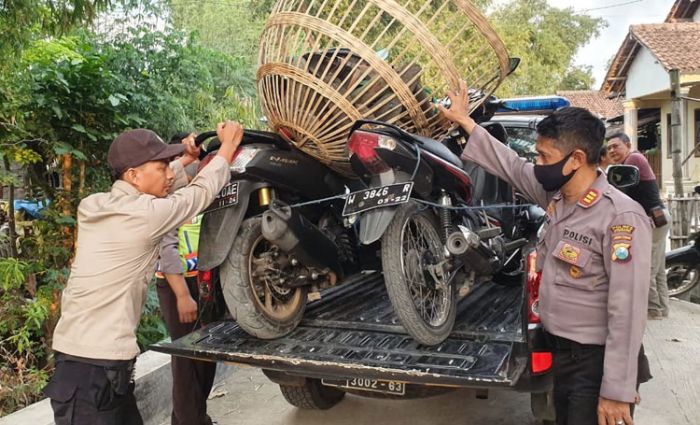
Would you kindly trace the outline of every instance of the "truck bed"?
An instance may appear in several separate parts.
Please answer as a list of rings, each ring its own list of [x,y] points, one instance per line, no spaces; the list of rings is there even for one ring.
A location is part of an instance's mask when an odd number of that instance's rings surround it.
[[[354,275],[340,285],[325,291],[321,300],[309,304],[304,319],[298,328],[287,336],[274,340],[262,340],[248,335],[231,320],[215,323],[173,342],[156,344],[153,349],[170,354],[209,360],[239,363],[295,374],[325,378],[360,377],[395,380],[419,384],[478,387],[513,386],[527,365],[526,360],[513,354],[525,343],[522,318],[523,287],[510,287],[487,282],[476,286],[460,303],[454,331],[446,341],[434,347],[422,346],[408,336],[393,312],[380,273]]]

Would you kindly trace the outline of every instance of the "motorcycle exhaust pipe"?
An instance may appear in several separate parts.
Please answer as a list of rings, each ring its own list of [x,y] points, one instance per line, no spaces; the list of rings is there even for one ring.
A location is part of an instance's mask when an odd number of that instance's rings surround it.
[[[287,205],[275,199],[270,205],[268,210],[263,213],[262,220],[262,233],[264,238],[292,256],[305,266],[321,269],[330,268],[338,277],[342,279],[342,270],[338,256],[338,246],[316,226],[300,214]]]
[[[449,235],[446,242],[447,249],[450,254],[463,260],[468,267],[480,274],[489,274],[494,273],[497,269],[499,260],[495,253],[481,243],[481,239],[478,234],[463,226],[459,226],[460,230]]]

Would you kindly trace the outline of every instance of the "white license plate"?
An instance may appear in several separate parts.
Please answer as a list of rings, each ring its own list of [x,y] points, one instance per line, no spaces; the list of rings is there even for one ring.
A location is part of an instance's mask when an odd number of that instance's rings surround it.
[[[413,188],[413,182],[407,183],[399,183],[376,188],[372,188],[350,193],[346,199],[343,211],[343,216],[347,216],[358,213],[377,208],[398,205],[408,202]]]
[[[349,379],[334,380],[322,379],[322,385],[365,391],[376,392],[402,396],[405,395],[405,383],[397,381],[380,380],[364,378],[353,378]]]
[[[239,182],[237,181],[227,183],[216,197],[212,203],[202,213],[206,213],[237,204],[238,200]]]

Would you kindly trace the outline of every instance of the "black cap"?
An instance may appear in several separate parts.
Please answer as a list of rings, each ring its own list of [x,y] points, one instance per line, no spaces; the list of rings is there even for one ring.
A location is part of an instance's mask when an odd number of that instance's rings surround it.
[[[117,178],[125,171],[143,164],[150,161],[167,160],[182,154],[185,149],[185,144],[174,144],[170,145],[163,142],[161,138],[153,131],[146,129],[129,130],[117,136],[110,146],[108,153],[108,164],[112,172],[113,177]]]

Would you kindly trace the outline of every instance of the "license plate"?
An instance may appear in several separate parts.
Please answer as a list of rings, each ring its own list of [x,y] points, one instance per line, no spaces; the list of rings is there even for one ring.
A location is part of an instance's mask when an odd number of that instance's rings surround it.
[[[408,202],[413,188],[413,182],[407,183],[399,183],[376,188],[373,188],[351,193],[347,197],[343,211],[343,216],[346,216],[377,208],[402,204]]]
[[[405,383],[396,381],[379,380],[363,378],[351,378],[353,379],[333,380],[322,379],[322,385],[365,391],[377,392],[395,395],[405,395]]]
[[[239,181],[231,182],[227,183],[216,197],[212,203],[202,213],[206,213],[230,206],[238,204],[238,197]]]

